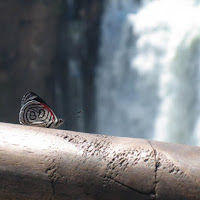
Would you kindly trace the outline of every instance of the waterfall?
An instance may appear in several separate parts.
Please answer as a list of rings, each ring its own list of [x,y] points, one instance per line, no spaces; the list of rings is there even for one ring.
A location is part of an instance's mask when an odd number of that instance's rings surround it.
[[[115,135],[146,138],[179,143],[197,144],[200,137],[198,133],[200,121],[199,69],[200,63],[199,55],[200,51],[200,25],[199,21],[200,15],[199,1],[189,0],[163,0],[146,2],[144,6],[139,6],[136,1],[130,0],[124,1],[108,0],[102,20],[101,31],[101,45],[99,53],[99,60],[96,83],[97,93],[97,108],[98,132]]]

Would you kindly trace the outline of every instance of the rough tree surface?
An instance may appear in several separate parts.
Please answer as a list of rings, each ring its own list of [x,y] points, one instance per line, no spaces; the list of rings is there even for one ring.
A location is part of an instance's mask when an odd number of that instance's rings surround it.
[[[60,200],[75,199],[94,200],[99,199],[104,200],[113,199],[118,200],[123,199],[147,200],[151,199],[160,200],[199,200],[200,192],[200,148],[191,146],[164,143],[140,139],[124,138],[81,133],[61,130],[39,128],[10,124],[0,123],[0,200],[11,199],[30,200],[37,199],[44,200],[55,199]]]

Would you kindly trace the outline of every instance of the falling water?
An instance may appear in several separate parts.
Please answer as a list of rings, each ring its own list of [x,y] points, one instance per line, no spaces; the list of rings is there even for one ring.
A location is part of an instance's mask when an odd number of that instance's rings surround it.
[[[200,125],[200,98],[199,94],[200,82],[199,68],[200,64],[200,24],[198,20],[200,19],[200,8],[197,1],[191,0],[163,0],[150,2],[141,8],[134,0],[124,1],[109,0],[105,8],[105,12],[103,16],[101,46],[99,54],[99,64],[97,74],[97,108],[98,132],[114,135],[148,138],[153,138],[157,140],[182,143],[197,144],[198,132]]]

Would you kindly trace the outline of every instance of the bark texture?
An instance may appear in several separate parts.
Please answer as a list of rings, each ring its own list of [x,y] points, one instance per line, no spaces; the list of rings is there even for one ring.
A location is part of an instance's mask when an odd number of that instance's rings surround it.
[[[0,126],[0,200],[10,199],[31,200],[38,199],[42,200],[53,199],[63,200],[72,199],[82,199],[86,200],[105,199],[123,199],[150,200],[148,199],[163,200],[167,199],[174,200],[198,200],[200,195],[200,147],[164,143],[140,139],[124,138],[90,134],[59,130],[32,127],[1,123]]]

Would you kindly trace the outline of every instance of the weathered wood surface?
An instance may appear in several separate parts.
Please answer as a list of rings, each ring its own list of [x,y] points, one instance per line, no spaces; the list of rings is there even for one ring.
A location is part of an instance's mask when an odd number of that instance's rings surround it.
[[[117,200],[121,199],[142,200],[154,199],[159,200],[200,200],[200,148],[191,146],[171,144],[145,140],[141,139],[123,138],[81,133],[59,130],[32,127],[2,123],[0,123],[0,200],[12,200],[16,199],[25,200],[31,200],[35,199],[44,200],[51,199],[66,200],[70,199],[89,200],[102,199],[113,199]]]

